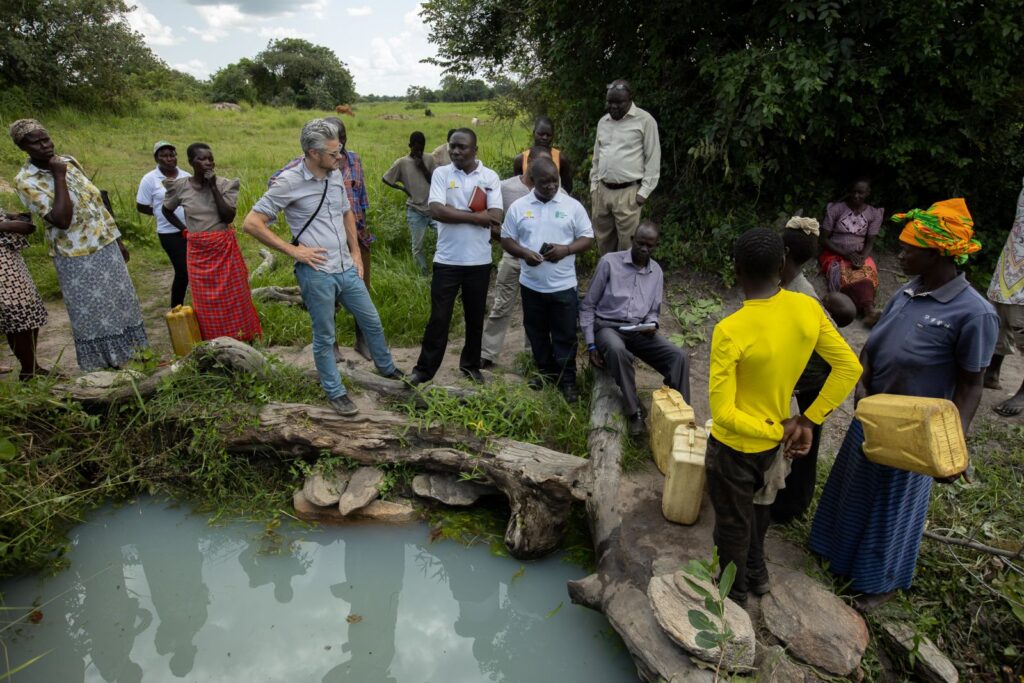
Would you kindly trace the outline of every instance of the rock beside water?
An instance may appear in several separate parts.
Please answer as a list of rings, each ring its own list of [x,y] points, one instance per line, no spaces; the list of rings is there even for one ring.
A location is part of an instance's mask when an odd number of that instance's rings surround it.
[[[674,574],[664,574],[653,577],[648,586],[648,597],[658,623],[669,637],[688,652],[705,661],[717,664],[720,654],[720,648],[703,648],[696,643],[697,629],[690,624],[688,614],[689,610],[699,610],[707,614],[703,599],[688,586],[681,571]],[[754,665],[755,653],[755,635],[749,615],[733,601],[726,599],[726,619],[735,637],[726,647],[723,668],[729,670],[748,670]],[[708,615],[714,621],[718,618]]]
[[[361,467],[351,474],[347,487],[340,497],[338,507],[341,514],[345,517],[354,511],[364,507],[379,497],[378,486],[383,482],[384,474],[376,468],[370,467]]]
[[[417,511],[410,501],[403,499],[391,501],[375,500],[358,510],[347,516],[342,515],[337,505],[321,506],[315,505],[308,500],[300,488],[293,495],[293,506],[296,516],[300,519],[308,521],[319,521],[336,523],[354,521],[373,521],[385,523],[404,523],[417,520],[419,516]]]
[[[327,476],[317,473],[309,475],[305,480],[302,491],[308,501],[318,506],[330,506],[338,503],[349,482],[350,476],[349,471],[341,471]]]
[[[413,477],[412,486],[413,492],[418,496],[432,499],[451,506],[468,506],[474,504],[479,498],[497,492],[490,487],[473,481],[460,480],[457,476],[438,474],[420,474]]]
[[[851,674],[859,665],[869,641],[869,634],[866,624],[858,613],[814,580],[799,572],[784,570],[772,572],[772,591],[762,598],[761,604],[764,624],[777,638],[787,645],[788,651],[804,662],[841,676]]]

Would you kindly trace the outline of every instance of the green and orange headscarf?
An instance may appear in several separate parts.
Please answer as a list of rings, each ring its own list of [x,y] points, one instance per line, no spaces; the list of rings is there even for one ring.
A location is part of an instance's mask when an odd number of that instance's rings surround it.
[[[906,223],[899,237],[900,241],[912,246],[938,250],[943,256],[952,256],[957,264],[965,263],[969,255],[980,250],[982,246],[978,240],[973,238],[973,220],[963,198],[954,198],[935,203],[928,210],[913,209],[905,213],[894,214],[890,220]]]

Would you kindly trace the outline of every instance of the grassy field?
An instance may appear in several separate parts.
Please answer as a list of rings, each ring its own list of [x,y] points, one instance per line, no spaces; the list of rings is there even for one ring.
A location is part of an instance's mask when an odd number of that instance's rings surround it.
[[[238,223],[266,189],[267,177],[301,152],[298,141],[299,129],[309,118],[334,114],[285,108],[245,107],[242,112],[216,111],[203,104],[153,102],[126,117],[59,109],[42,116],[59,152],[77,157],[97,186],[110,192],[116,217],[134,257],[129,267],[143,302],[169,298],[162,279],[153,274],[170,274],[170,266],[156,239],[155,219],[135,212],[135,195],[140,177],[155,166],[151,152],[154,141],[165,139],[177,145],[180,166],[189,171],[184,149],[193,141],[210,143],[216,159],[218,176],[241,179]],[[378,240],[373,249],[372,295],[380,311],[390,343],[408,346],[419,342],[428,314],[429,282],[418,274],[410,255],[403,194],[384,185],[379,179],[395,159],[407,153],[408,134],[417,129],[426,135],[428,151],[443,141],[448,129],[467,125],[478,116],[479,158],[503,177],[511,175],[511,158],[529,143],[530,134],[526,123],[492,122],[483,103],[432,104],[433,117],[425,117],[423,108],[407,109],[403,102],[360,104],[354,118],[345,117],[349,148],[362,156],[371,208],[366,220]],[[309,319],[304,311],[275,304],[259,304],[267,344],[309,343]],[[40,291],[49,299],[59,298],[59,287],[39,231],[25,255]],[[0,178],[10,182],[26,156],[9,141],[0,145]],[[295,285],[291,262],[281,257],[275,268],[252,285]],[[256,241],[243,236],[239,239],[251,270],[260,260]],[[15,194],[0,191],[0,207],[23,211]],[[352,337],[351,317],[339,315],[339,332],[343,341]],[[4,125],[30,112],[5,112],[0,117]],[[285,234],[283,221],[278,230]]]

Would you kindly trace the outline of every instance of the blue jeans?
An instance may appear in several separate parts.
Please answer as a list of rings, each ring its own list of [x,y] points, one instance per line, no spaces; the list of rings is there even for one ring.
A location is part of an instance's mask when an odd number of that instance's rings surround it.
[[[433,227],[433,221],[429,215],[424,215],[411,208],[407,207],[407,220],[410,231],[412,252],[415,262],[421,273],[425,274],[428,272],[426,259],[423,246],[424,238],[427,228]]]
[[[375,365],[382,374],[388,375],[396,369],[385,339],[379,315],[362,280],[358,276],[354,267],[339,273],[326,273],[296,262],[295,271],[305,305],[311,317],[313,355],[321,385],[330,400],[343,396],[348,392],[342,383],[334,356],[333,347],[336,338],[335,319],[335,307],[337,301],[353,315],[367,342]]]

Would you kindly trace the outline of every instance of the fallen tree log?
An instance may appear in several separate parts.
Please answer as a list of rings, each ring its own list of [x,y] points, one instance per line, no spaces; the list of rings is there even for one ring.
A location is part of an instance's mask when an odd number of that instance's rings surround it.
[[[234,425],[226,426],[221,434],[229,451],[249,453],[268,450],[300,456],[315,456],[325,452],[350,459],[364,465],[405,464],[422,471],[461,474],[502,491],[508,497],[511,513],[505,536],[505,545],[514,558],[531,559],[545,555],[557,547],[566,526],[572,502],[586,498],[580,477],[586,460],[536,445],[505,439],[484,439],[439,425],[417,426],[404,417],[390,412],[363,409],[357,416],[342,417],[329,408],[302,404],[269,403],[256,411],[257,424],[240,430]]]
[[[271,270],[274,266],[276,262],[276,258],[273,252],[264,247],[260,247],[259,250],[262,260],[260,264],[250,273],[248,282],[251,282],[258,277]]]
[[[711,681],[710,673],[699,669],[660,627],[650,605],[647,590],[652,575],[680,568],[683,559],[658,557],[665,552],[672,554],[673,530],[680,528],[670,524],[661,517],[659,500],[653,510],[644,485],[622,475],[621,466],[624,425],[621,408],[621,395],[611,378],[605,372],[596,372],[592,394],[590,432],[588,440],[589,458],[584,475],[588,491],[586,507],[596,554],[596,571],[582,580],[568,582],[568,592],[573,602],[603,612],[622,639],[634,660],[639,676],[646,681]]]
[[[276,302],[290,305],[305,306],[300,292],[298,286],[266,286],[256,288],[251,290],[251,296],[254,301]]]
[[[228,451],[247,454],[264,452],[314,458],[326,452],[366,465],[405,464],[424,472],[439,472],[465,476],[504,492],[512,510],[503,540],[511,555],[520,559],[533,559],[549,553],[559,546],[573,502],[585,500],[586,494],[581,477],[586,460],[537,445],[501,438],[483,438],[438,424],[423,425],[397,413],[365,409],[353,417],[342,417],[328,407],[303,404],[272,403],[253,409],[253,423],[240,429],[238,420],[226,421],[218,426],[221,438]],[[54,390],[94,408],[105,408],[126,401],[141,400],[154,394],[161,381],[186,363],[194,363],[203,372],[245,372],[259,375],[270,371],[265,357],[253,347],[225,336],[196,347],[188,356],[140,381],[106,388],[64,384]],[[359,370],[355,381],[367,382],[373,390],[385,393],[414,391],[408,385]]]

